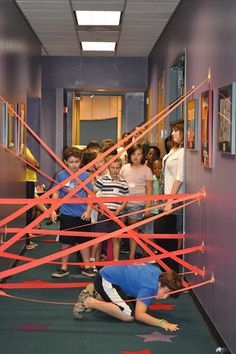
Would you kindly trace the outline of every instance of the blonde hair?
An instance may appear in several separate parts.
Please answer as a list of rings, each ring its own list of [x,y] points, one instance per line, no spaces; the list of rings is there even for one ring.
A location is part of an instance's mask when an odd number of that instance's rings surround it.
[[[117,162],[121,164],[119,165],[122,166],[122,159],[119,157],[117,158],[113,161],[111,163]],[[107,163],[110,159],[111,161],[111,158],[115,157],[110,155],[106,157],[105,160]],[[109,165],[108,166],[109,168]]]

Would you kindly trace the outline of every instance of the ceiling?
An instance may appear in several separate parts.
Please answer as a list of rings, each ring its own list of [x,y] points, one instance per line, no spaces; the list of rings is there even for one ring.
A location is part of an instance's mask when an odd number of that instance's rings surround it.
[[[148,56],[154,45],[180,1],[181,0],[15,0],[42,44],[42,54],[52,56],[119,56],[123,57],[130,56],[144,57]],[[87,11],[91,10],[98,11],[106,10],[113,11],[122,11],[121,25],[116,27],[103,28],[79,27],[76,22],[74,14],[74,10],[80,10]],[[81,49],[80,41],[117,41],[116,52],[82,52]]]

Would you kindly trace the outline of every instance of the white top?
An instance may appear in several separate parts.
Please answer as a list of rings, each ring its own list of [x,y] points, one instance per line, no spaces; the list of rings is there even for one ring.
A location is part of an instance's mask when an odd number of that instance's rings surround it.
[[[171,194],[171,190],[174,182],[176,180],[182,182],[182,183],[178,192],[178,194],[182,194],[184,192],[184,188],[183,184],[184,180],[184,148],[180,148],[178,149],[171,149],[171,150],[168,154],[164,156],[163,160],[164,176],[164,193],[167,194]]]

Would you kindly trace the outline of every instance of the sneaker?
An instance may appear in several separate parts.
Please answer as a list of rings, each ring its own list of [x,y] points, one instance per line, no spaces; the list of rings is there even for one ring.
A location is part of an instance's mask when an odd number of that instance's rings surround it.
[[[100,258],[102,262],[103,261],[107,261],[107,256],[105,254],[101,254]]]
[[[90,297],[94,297],[95,299],[96,295],[96,291],[94,285],[94,283],[89,283],[86,288],[85,290],[89,293]]]
[[[98,270],[96,266],[92,266],[93,271],[96,273],[98,273]],[[94,258],[90,257],[90,262],[94,262],[97,260]]]
[[[86,290],[87,288],[86,289],[81,291],[78,297],[78,299],[73,309],[73,315],[75,319],[82,319],[83,317],[83,312],[89,312],[92,310],[90,309],[86,309],[84,305],[84,301],[89,297],[91,296],[89,291]]]
[[[83,304],[85,300],[89,297],[91,297],[90,293],[87,289],[87,288],[83,290],[82,290],[79,295],[78,297],[78,301],[82,302]]]
[[[29,250],[35,249],[38,245],[32,242],[30,242],[30,243],[26,245],[26,249]]]
[[[70,274],[69,271],[62,269],[58,269],[57,271],[51,274],[51,277],[57,278],[61,278],[69,275]]]
[[[74,306],[73,311],[73,315],[74,319],[79,320],[77,319],[81,320],[83,317],[83,313],[85,310],[84,304],[80,301],[77,301],[75,305]]]
[[[85,268],[81,271],[81,275],[82,274],[89,277],[95,277],[97,274],[92,267],[88,268]]]

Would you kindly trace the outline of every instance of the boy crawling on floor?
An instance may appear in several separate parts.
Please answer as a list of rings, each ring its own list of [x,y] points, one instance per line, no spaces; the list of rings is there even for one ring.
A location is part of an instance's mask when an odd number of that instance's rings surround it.
[[[165,299],[169,296],[169,292],[183,288],[181,276],[174,271],[163,272],[156,266],[148,263],[144,265],[116,266],[104,266],[97,275],[94,284],[89,284],[87,288],[81,291],[73,310],[74,319],[82,319],[85,312],[95,309],[116,318],[126,322],[136,320],[152,326],[157,326],[162,328],[167,331],[175,331],[179,330],[178,324],[173,324],[163,319],[158,319],[147,313],[148,308],[153,298],[160,299]],[[178,293],[170,295],[176,297]],[[133,299],[136,301],[127,301]]]

